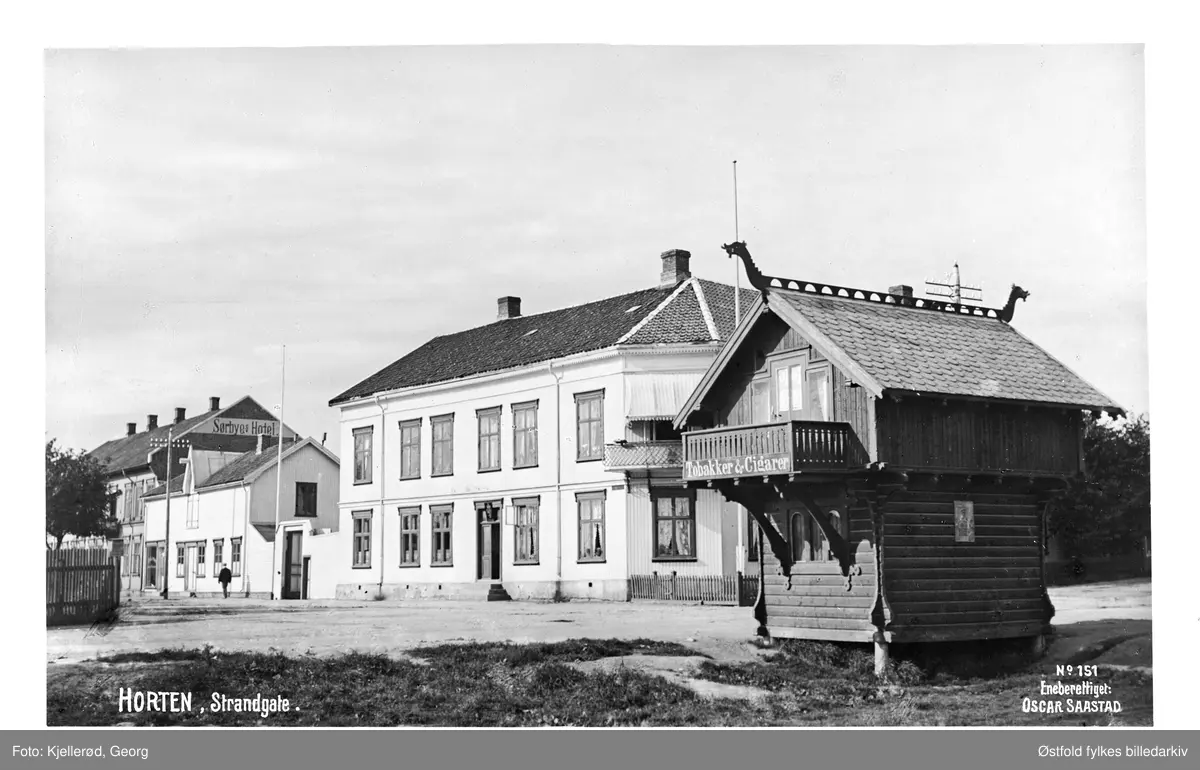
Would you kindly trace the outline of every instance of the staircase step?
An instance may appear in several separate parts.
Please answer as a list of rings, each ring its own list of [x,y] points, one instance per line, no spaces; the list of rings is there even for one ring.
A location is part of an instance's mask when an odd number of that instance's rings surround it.
[[[493,583],[490,587],[486,599],[488,601],[511,601],[511,597],[500,583]]]

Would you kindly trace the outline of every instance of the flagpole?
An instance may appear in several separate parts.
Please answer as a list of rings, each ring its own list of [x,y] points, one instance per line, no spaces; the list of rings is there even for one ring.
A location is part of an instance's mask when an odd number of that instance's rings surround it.
[[[277,483],[276,488],[275,513],[275,532],[273,540],[273,549],[272,598],[278,598],[275,589],[275,567],[278,545],[277,545],[281,506],[282,472],[282,458],[284,433],[283,420],[285,393],[286,345],[281,344],[281,395],[279,409],[279,429],[276,472]],[[280,587],[282,587],[282,577],[280,568]]]
[[[741,267],[738,259],[734,259],[735,283],[735,295],[734,299],[735,313],[735,327],[740,321],[740,281]],[[733,181],[735,230],[735,242],[739,240],[739,234],[737,204],[737,190],[736,160],[733,161]]]
[[[166,470],[165,475],[166,489],[165,514],[166,518],[165,539],[166,563],[174,567],[176,560],[171,556],[170,539],[170,515],[172,448],[173,440],[173,427],[168,428]],[[169,583],[171,570],[165,569],[163,573],[163,589],[161,594],[163,599],[169,599]]]

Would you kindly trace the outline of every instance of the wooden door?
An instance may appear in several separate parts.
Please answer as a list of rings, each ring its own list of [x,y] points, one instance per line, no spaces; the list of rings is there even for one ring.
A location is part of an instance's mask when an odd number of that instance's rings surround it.
[[[499,528],[497,523],[484,521],[480,525],[479,552],[479,578],[485,580],[500,580]]]
[[[158,546],[148,544],[145,573],[145,588],[156,587],[157,583]]]
[[[186,591],[193,592],[196,590],[196,575],[198,563],[198,549],[196,545],[188,545],[186,548],[185,569],[184,582]]]
[[[299,530],[288,530],[286,535],[284,574],[285,578],[282,595],[282,599],[300,599],[303,594],[303,567],[302,542],[303,532]]]

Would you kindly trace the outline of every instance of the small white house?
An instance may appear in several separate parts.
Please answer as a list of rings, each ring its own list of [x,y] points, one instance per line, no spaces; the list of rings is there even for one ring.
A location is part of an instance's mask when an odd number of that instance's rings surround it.
[[[217,458],[198,452],[188,458],[185,472],[172,480],[169,502],[164,484],[145,495],[147,539],[165,543],[166,563],[148,562],[146,580],[161,592],[165,584],[170,596],[221,596],[218,577],[223,564],[232,570],[231,596],[295,599],[314,597],[313,586],[324,596],[332,596],[332,538],[323,537],[338,530],[338,458],[311,438],[283,443],[281,480],[277,478],[279,444],[260,439],[258,449],[231,457]]]
[[[687,490],[682,483],[680,440],[670,423],[734,327],[734,288],[691,276],[687,251],[662,253],[658,285],[582,305],[522,316],[519,297],[501,297],[495,322],[434,339],[330,400],[340,410],[341,440],[352,460],[341,470],[340,516],[345,553],[338,555],[338,597],[362,599],[376,596],[628,600],[634,584],[646,584],[660,576],[731,577],[745,568],[745,514],[709,490]],[[756,295],[744,293],[746,307]]]

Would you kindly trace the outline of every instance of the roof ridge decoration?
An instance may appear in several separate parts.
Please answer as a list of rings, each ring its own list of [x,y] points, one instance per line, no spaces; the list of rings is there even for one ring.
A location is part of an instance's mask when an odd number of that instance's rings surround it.
[[[764,300],[771,289],[795,291],[832,297],[895,305],[904,307],[978,317],[993,318],[1007,324],[1011,322],[1017,299],[1026,300],[1031,294],[1015,284],[1012,285],[1007,303],[1000,309],[967,305],[923,298],[906,297],[873,290],[858,289],[829,284],[765,275],[755,265],[745,242],[736,241],[722,246],[728,256],[741,258],[751,285],[762,293]]]
[[[693,288],[695,293],[704,319],[708,328],[711,340],[720,341],[721,337],[719,331],[716,326],[715,321],[702,288],[700,280],[693,278]]]

